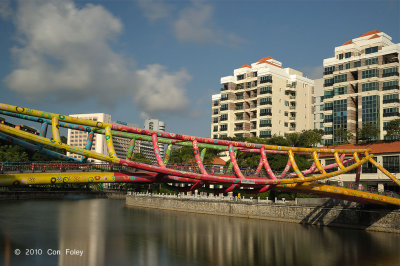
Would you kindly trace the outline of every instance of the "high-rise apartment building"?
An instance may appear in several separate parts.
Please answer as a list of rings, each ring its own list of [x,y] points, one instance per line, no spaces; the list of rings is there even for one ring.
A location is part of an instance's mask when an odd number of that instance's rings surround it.
[[[313,129],[322,130],[324,129],[323,121],[324,121],[323,107],[324,107],[323,99],[324,91],[323,82],[324,82],[323,78],[319,79],[314,80],[314,84],[313,91],[312,96],[313,94],[312,105],[313,103],[312,111],[313,115],[314,125]]]
[[[67,144],[84,149],[86,146],[88,136],[88,132],[81,131],[68,129]],[[108,123],[111,123],[111,115],[103,113],[93,113],[89,114],[71,114],[70,117],[77,117],[77,118],[90,120]],[[93,143],[91,149],[91,151],[104,154],[108,154],[106,143],[104,135],[95,134],[95,136],[93,139]],[[74,158],[81,159],[83,156],[68,152],[67,151],[67,155]],[[92,159],[88,159],[89,162],[96,162],[99,160]]]
[[[86,146],[88,136],[88,132],[81,131],[68,129],[67,144],[75,146],[84,149]],[[108,123],[114,123],[126,125],[133,127],[137,125],[133,125],[118,121],[119,122],[111,122],[111,115],[103,113],[93,113],[91,114],[74,114],[69,116],[79,118]],[[125,159],[127,153],[129,149],[130,143],[130,139],[118,137],[113,136],[113,143],[114,147],[117,157]],[[105,136],[101,134],[95,134],[91,150],[100,153],[104,154],[108,154],[107,146],[106,145]],[[67,155],[80,160],[83,156],[68,152],[67,151]],[[140,147],[136,146],[133,152],[139,152]],[[99,160],[92,159],[88,159],[89,162],[96,162]]]
[[[340,143],[344,140],[336,133],[336,129],[341,128],[348,129],[355,137],[357,131],[364,123],[373,123],[380,129],[379,139],[383,139],[385,135],[385,126],[389,121],[399,118],[399,62],[400,44],[394,44],[391,37],[381,31],[375,30],[364,34],[335,48],[335,55],[331,58],[324,59],[323,63],[324,67],[324,143],[327,145]]]
[[[211,133],[212,138],[218,138],[226,136],[231,137],[270,137],[275,134],[281,135],[313,128],[312,97],[313,80],[303,77],[302,73],[296,70],[289,68],[282,68],[282,63],[270,57],[265,57],[250,65],[246,64],[239,68],[234,70],[234,75],[220,78],[222,86],[220,94],[212,95],[212,110]]]
[[[144,155],[147,159],[151,161],[152,164],[155,164],[157,162],[155,156],[153,147],[152,142],[142,141],[141,140],[139,145],[140,153]],[[155,119],[146,119],[145,121],[144,128],[150,130],[165,132],[165,122]],[[159,148],[161,156],[164,157],[164,144],[160,143],[159,144]]]

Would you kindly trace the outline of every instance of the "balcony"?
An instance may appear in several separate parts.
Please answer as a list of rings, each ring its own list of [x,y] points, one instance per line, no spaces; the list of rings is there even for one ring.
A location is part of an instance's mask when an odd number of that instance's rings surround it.
[[[239,105],[241,106],[236,106],[235,110],[243,110],[243,105]]]
[[[392,112],[388,113],[383,113],[383,117],[386,117],[399,116],[399,112]]]
[[[260,102],[260,105],[272,105],[272,101],[266,101],[264,102]]]
[[[239,95],[241,96],[237,96],[236,99],[237,100],[243,100],[244,99],[243,95]]]
[[[249,117],[252,119],[257,119],[257,114],[254,114]]]
[[[386,90],[399,89],[399,85],[393,85],[389,86],[386,86],[382,87],[382,90],[385,91]]]
[[[399,103],[400,101],[399,99],[383,99],[383,104],[394,103]]]
[[[383,73],[382,76],[383,77],[384,77],[399,76],[399,72],[391,72],[387,73]]]
[[[244,117],[242,116],[238,116],[240,117],[236,117],[235,120],[236,121],[240,121],[244,120]]]
[[[295,131],[297,129],[294,127],[289,127],[289,131]]]
[[[260,122],[259,127],[272,127],[272,123],[268,123],[262,124]]]
[[[243,127],[235,127],[234,130],[236,131],[240,131],[244,130]]]
[[[296,99],[296,96],[292,95],[290,95],[289,99],[293,100]]]
[[[291,110],[295,110],[296,108],[296,106],[290,106],[289,109]]]
[[[329,75],[334,73],[334,70],[329,70],[331,71],[325,71],[324,70],[323,75]]]
[[[272,90],[261,90],[260,93],[260,95],[265,94],[272,94]]]
[[[267,112],[265,113],[260,113],[260,116],[272,116],[272,112]]]
[[[291,117],[288,119],[293,120],[297,119],[295,118],[297,117]]]

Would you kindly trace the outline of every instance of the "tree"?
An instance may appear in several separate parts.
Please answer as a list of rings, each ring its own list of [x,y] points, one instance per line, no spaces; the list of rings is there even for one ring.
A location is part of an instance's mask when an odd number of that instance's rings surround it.
[[[386,137],[390,139],[399,139],[400,137],[400,119],[396,119],[391,121],[387,124],[386,129],[387,132]]]
[[[334,135],[336,139],[340,139],[341,141],[334,144],[342,143],[346,144],[350,143],[350,140],[354,137],[353,133],[346,129],[342,127],[338,127],[340,128],[336,128],[334,132]]]
[[[131,159],[131,160],[136,162],[148,164],[152,162],[151,161],[145,157],[142,153],[134,153]]]
[[[379,138],[379,135],[380,131],[377,125],[374,124],[370,122],[369,123],[365,123],[363,124],[361,129],[359,129],[357,133],[358,137],[358,141],[359,140],[366,142],[370,142]]]
[[[172,151],[169,163],[187,164],[191,164],[195,163],[194,152],[192,147],[188,146],[184,146]],[[204,164],[210,164],[213,160],[214,158],[218,157],[221,151],[219,150],[211,149],[207,149],[205,155],[204,160]],[[199,152],[201,152],[202,148],[199,148]]]

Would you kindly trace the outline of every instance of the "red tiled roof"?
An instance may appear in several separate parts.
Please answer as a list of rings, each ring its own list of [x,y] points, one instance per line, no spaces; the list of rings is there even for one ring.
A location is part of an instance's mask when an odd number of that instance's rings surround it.
[[[215,157],[211,163],[214,165],[225,165],[226,162],[222,159],[219,157]]]
[[[264,58],[263,58],[257,61],[257,65],[258,64],[266,63],[272,65],[276,67],[283,68],[281,67],[280,66],[268,61],[269,60],[275,60],[274,58],[270,57],[266,57]]]
[[[379,143],[374,143],[361,145],[347,144],[334,146],[330,146],[327,148],[342,149],[363,149],[367,148],[371,149],[371,153],[375,154],[390,153],[400,153],[400,141],[395,141],[397,142]]]
[[[250,65],[246,64],[244,64],[244,65],[239,68],[252,68]]]
[[[374,34],[381,32],[377,30],[375,30],[367,32],[360,36],[361,37],[362,37]]]
[[[354,43],[353,42],[349,40],[343,44],[341,45],[344,46],[350,44]]]
[[[381,37],[375,34],[374,36],[373,34],[373,36],[369,38],[370,39],[368,40],[373,39]]]

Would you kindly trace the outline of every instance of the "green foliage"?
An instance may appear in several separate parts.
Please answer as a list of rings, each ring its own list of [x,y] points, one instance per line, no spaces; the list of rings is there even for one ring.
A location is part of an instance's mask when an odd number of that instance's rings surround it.
[[[389,138],[394,139],[399,139],[400,137],[400,119],[396,119],[389,122],[386,127],[387,134],[385,135]]]
[[[343,142],[340,142],[346,144],[350,143],[350,140],[355,136],[350,131],[342,127],[338,127],[340,128],[335,129],[334,133],[336,137],[337,137],[343,140]]]
[[[172,151],[169,163],[186,164],[192,164],[195,162],[194,151],[193,153],[193,148],[188,146],[184,146]],[[205,155],[204,160],[204,164],[209,164],[212,162],[214,158],[218,157],[218,156],[220,152],[219,150],[211,149],[207,149]],[[201,152],[201,149],[198,150]]]
[[[148,164],[152,162],[143,155],[144,154],[138,153],[134,153],[131,160],[136,162]]]
[[[28,153],[22,147],[15,145],[1,145],[0,148],[0,162],[19,162],[28,161],[29,159]]]
[[[375,140],[379,138],[379,135],[380,131],[378,126],[374,124],[369,122],[370,123],[364,123],[362,126],[362,128],[358,130],[357,134],[358,136],[358,140],[360,140],[364,142],[370,142]]]

